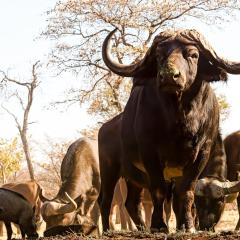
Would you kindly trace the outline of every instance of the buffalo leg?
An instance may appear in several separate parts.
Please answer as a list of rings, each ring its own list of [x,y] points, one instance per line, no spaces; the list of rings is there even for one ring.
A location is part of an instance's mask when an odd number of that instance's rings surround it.
[[[7,232],[7,239],[10,240],[11,240],[12,234],[12,230],[11,223],[9,222],[4,222]]]
[[[127,188],[128,192],[126,201],[125,205],[130,216],[138,229],[138,230],[144,227],[145,228],[146,226],[143,219],[142,218],[140,210],[140,204],[142,188],[140,188],[136,186],[129,181],[127,181]]]
[[[150,186],[149,189],[154,208],[152,216],[151,229],[153,231],[155,231],[168,232],[168,228],[165,222],[163,214],[163,210],[164,201],[167,196],[167,185],[164,178],[163,173],[163,169],[161,163],[160,164],[158,157],[158,153],[154,150],[156,149],[146,149],[145,146],[141,146],[141,154],[143,163],[145,168],[148,173],[149,181],[148,185]],[[151,159],[151,161],[148,160]]]
[[[168,227],[169,229],[169,224],[171,215],[171,211],[172,199],[165,199],[164,204],[164,211],[165,219],[167,220],[165,220]]]
[[[20,230],[22,238],[23,239],[25,239],[25,233],[26,235],[25,231],[21,225],[20,226]]]
[[[176,191],[173,198],[173,208],[176,215],[177,221],[177,229],[181,230],[185,230],[189,232],[193,232],[195,229],[193,222],[192,206],[194,202],[194,191],[188,190],[186,192],[185,188],[183,191],[183,188],[181,188],[177,190]]]
[[[109,228],[109,219],[114,191],[115,186],[119,178],[119,174],[118,176],[117,172],[113,171],[115,169],[112,169],[107,172],[103,171],[107,169],[104,169],[102,172],[100,169],[101,177],[101,190],[100,194],[99,201],[100,210],[102,218],[103,231],[107,231]]]
[[[168,232],[168,228],[164,220],[163,213],[163,207],[165,196],[165,194],[163,190],[157,186],[153,186],[150,190],[154,207],[154,208],[152,216],[151,230],[154,231]]]
[[[176,181],[175,186],[175,191],[173,201],[174,210],[176,214],[177,218],[177,228],[181,230],[185,229],[188,232],[193,232],[195,231],[193,206],[194,202],[194,194],[196,183],[198,178],[205,166],[209,158],[211,142],[210,140],[205,142],[198,154],[194,163],[187,166],[185,168],[183,171],[183,176],[180,181]]]
[[[237,201],[238,208],[239,218],[238,222],[236,226],[235,230],[239,230],[240,228],[240,196],[238,196]]]

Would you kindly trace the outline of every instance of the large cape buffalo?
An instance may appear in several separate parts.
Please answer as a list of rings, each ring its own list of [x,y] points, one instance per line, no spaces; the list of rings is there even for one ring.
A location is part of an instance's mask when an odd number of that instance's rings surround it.
[[[38,235],[36,231],[36,225],[35,221],[34,210],[29,202],[21,195],[15,192],[6,189],[0,188],[0,221],[3,221],[6,227],[8,240],[11,239],[12,233],[11,222],[19,225],[21,233],[23,239],[25,239],[25,235],[26,233],[28,237],[33,237],[37,239]]]
[[[102,192],[101,211],[103,222],[103,229],[107,230],[109,226],[108,220],[112,193],[117,180],[115,175],[122,175],[129,181],[139,187],[149,188],[154,206],[151,226],[152,230],[168,231],[163,215],[163,204],[172,186],[166,183],[178,177],[178,182],[173,191],[173,208],[177,218],[177,229],[185,229],[189,232],[195,231],[192,211],[194,200],[194,191],[198,179],[207,164],[213,162],[218,158],[224,157],[222,151],[215,151],[216,144],[222,145],[222,140],[219,133],[219,106],[215,95],[210,85],[212,81],[226,81],[227,73],[240,74],[240,63],[230,62],[218,56],[214,50],[201,34],[195,30],[165,31],[157,35],[143,59],[133,64],[127,65],[116,63],[111,57],[110,40],[115,30],[108,35],[103,44],[103,59],[108,68],[118,75],[133,78],[133,87],[130,96],[123,113],[121,123],[121,165],[118,172],[102,171],[104,167],[100,164],[101,179],[104,189]],[[107,184],[108,189],[104,187]]]

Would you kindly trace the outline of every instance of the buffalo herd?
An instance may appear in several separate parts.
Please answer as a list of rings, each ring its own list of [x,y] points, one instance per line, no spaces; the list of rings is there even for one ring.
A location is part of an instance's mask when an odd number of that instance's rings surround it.
[[[121,64],[115,61],[111,55],[111,39],[116,29],[104,39],[102,50],[103,61],[112,72],[123,77],[131,77],[133,82],[132,89],[124,111],[100,127],[97,140],[88,138],[81,138],[71,144],[61,164],[61,185],[56,197],[47,199],[38,183],[31,181],[23,183],[3,185],[0,189],[0,219],[6,225],[8,240],[12,236],[11,222],[19,225],[22,236],[37,237],[37,226],[44,219],[48,231],[59,226],[83,225],[102,226],[102,232],[116,228],[116,222],[121,223],[122,228],[131,230],[148,229],[153,232],[169,232],[169,219],[172,209],[175,214],[177,230],[192,232],[199,230],[213,230],[223,213],[225,204],[236,199],[240,211],[240,198],[237,194],[240,190],[240,132],[235,132],[223,140],[219,128],[219,114],[220,108],[215,94],[210,85],[215,81],[227,81],[227,74],[240,74],[240,63],[229,61],[219,56],[202,35],[195,30],[164,31],[158,34],[142,59],[128,65]],[[235,228],[240,229],[240,220]]]

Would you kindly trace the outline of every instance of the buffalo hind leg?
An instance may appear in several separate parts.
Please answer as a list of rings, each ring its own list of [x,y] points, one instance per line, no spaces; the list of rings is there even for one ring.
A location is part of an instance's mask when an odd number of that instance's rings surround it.
[[[12,230],[11,223],[9,222],[4,222],[7,232],[7,239],[10,240],[11,240],[12,234]]]
[[[142,230],[141,229],[146,227],[145,223],[142,217],[140,209],[141,197],[142,188],[140,188],[135,185],[129,181],[126,182],[127,186],[127,192],[128,192],[126,201],[125,205],[129,214],[136,226],[138,230]]]

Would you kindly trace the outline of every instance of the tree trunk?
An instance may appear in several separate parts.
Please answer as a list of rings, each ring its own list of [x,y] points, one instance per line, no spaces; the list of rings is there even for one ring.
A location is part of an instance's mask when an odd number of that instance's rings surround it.
[[[31,157],[30,153],[27,139],[25,134],[23,133],[21,133],[21,138],[22,142],[25,155],[26,159],[29,172],[30,178],[32,180],[34,180],[34,173]]]

